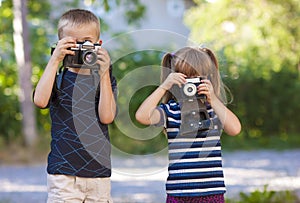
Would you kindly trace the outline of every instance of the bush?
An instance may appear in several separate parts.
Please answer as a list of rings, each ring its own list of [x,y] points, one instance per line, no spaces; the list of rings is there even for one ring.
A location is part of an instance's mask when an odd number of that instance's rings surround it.
[[[229,79],[227,82],[231,91],[234,96],[234,104],[228,106],[240,117],[245,135],[249,137],[259,138],[265,136],[270,137],[274,135],[288,138],[288,134],[296,134],[300,132],[300,127],[298,123],[300,116],[297,112],[299,112],[300,108],[299,104],[300,96],[297,92],[300,92],[300,81],[298,77],[298,73],[283,70],[281,71],[272,73],[269,79],[251,77],[251,73],[239,76],[238,80]]]
[[[270,191],[267,190],[267,186],[264,186],[264,190],[262,191],[257,190],[248,194],[241,192],[240,195],[240,199],[238,200],[231,200],[229,199],[225,201],[228,203],[299,203],[300,201],[296,194],[290,191],[274,191],[270,190]]]

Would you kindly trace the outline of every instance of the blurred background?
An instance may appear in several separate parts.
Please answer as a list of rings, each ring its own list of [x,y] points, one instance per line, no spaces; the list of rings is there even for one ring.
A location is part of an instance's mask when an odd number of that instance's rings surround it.
[[[14,198],[22,197],[26,199],[23,193],[16,189],[9,190],[13,184],[24,179],[24,174],[14,179],[10,173],[20,174],[20,171],[27,171],[28,167],[34,167],[28,178],[40,173],[42,180],[37,180],[38,189],[29,190],[29,194],[35,193],[39,194],[33,202],[43,202],[45,198],[45,165],[50,143],[50,121],[48,109],[36,109],[31,101],[31,95],[50,57],[50,47],[57,42],[57,22],[62,13],[72,8],[85,8],[95,13],[101,21],[101,37],[104,46],[110,53],[113,66],[113,73],[117,78],[119,87],[118,102],[120,113],[110,128],[111,141],[113,146],[113,161],[116,167],[113,192],[117,202],[163,202],[167,160],[166,155],[167,141],[161,130],[148,129],[135,121],[134,114],[139,105],[159,84],[160,62],[164,54],[188,45],[209,47],[215,51],[219,59],[222,78],[229,90],[228,97],[230,101],[228,107],[237,114],[242,123],[242,133],[236,137],[222,135],[222,141],[229,182],[235,189],[228,201],[237,202],[299,202],[299,184],[282,180],[272,188],[270,180],[281,175],[300,182],[300,162],[299,158],[300,144],[300,104],[300,5],[298,0],[253,0],[249,1],[237,0],[155,0],[151,1],[141,0],[64,0],[60,1],[16,0],[0,0],[0,112],[1,116],[0,127],[0,180],[8,184],[0,187],[0,202],[21,202]],[[133,186],[131,191],[127,191],[129,178],[135,172],[137,163],[151,169],[148,183],[139,179],[134,179],[141,187]],[[251,183],[251,190],[246,190],[242,185],[234,184],[234,180],[244,182],[243,173],[252,176],[260,173],[258,180],[266,179],[258,185]],[[275,173],[271,177],[259,171],[248,171],[260,166]],[[144,191],[138,196],[140,188],[155,186],[155,182],[157,191],[153,190],[153,195]],[[249,166],[248,170],[236,174],[235,168],[242,165]],[[281,182],[287,185],[278,193],[273,191]],[[146,156],[149,162],[142,163]]]

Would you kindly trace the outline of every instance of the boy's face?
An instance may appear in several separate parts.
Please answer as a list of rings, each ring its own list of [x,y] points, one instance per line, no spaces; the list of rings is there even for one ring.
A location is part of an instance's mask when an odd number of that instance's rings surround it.
[[[98,29],[100,29],[96,27],[99,26],[94,23],[89,23],[91,24],[86,24],[78,26],[74,25],[69,25],[67,26],[63,29],[62,38],[69,37],[77,38],[76,39],[77,42],[82,42],[89,41],[93,43],[97,43],[99,39],[97,32]]]

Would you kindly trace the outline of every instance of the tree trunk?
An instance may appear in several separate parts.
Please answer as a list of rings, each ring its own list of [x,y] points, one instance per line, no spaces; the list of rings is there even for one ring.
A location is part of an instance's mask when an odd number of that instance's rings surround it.
[[[28,147],[32,146],[35,142],[37,137],[35,112],[33,104],[31,100],[32,88],[31,78],[32,72],[31,68],[30,47],[29,42],[28,27],[26,18],[27,14],[27,0],[13,0],[13,7],[14,17],[13,24],[14,32],[13,36],[14,40],[14,50],[17,64],[19,72],[19,85],[20,89],[19,94],[20,107],[23,118],[22,121],[22,133],[24,137],[25,145]]]

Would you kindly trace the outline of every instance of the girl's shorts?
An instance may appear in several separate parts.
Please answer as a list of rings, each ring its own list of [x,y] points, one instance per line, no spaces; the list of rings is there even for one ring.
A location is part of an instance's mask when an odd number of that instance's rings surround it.
[[[167,195],[167,198],[166,203],[223,203],[225,202],[223,194],[220,194],[216,195],[203,196],[193,197],[179,197]]]

